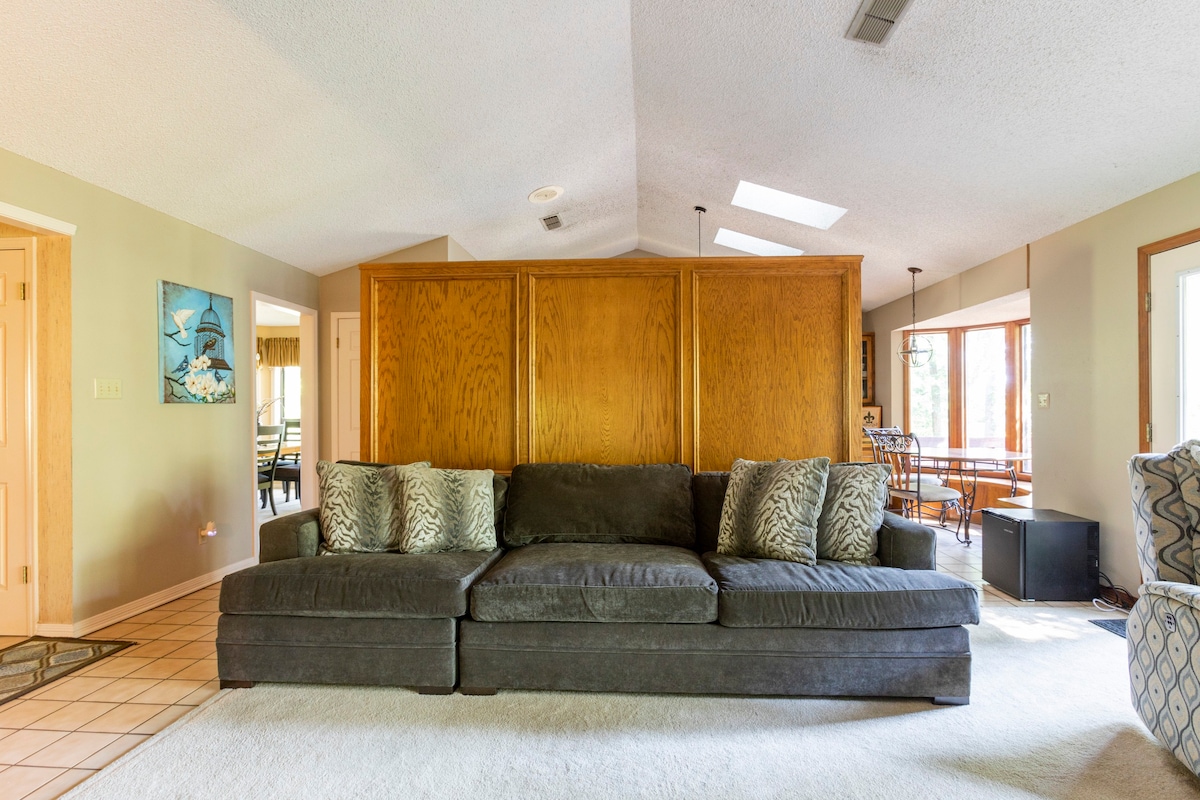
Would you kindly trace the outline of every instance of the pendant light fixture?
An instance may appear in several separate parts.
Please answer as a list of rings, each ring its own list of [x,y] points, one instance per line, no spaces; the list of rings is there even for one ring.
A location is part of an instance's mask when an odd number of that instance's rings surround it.
[[[909,367],[919,368],[924,366],[930,362],[933,356],[933,346],[928,338],[916,333],[915,285],[916,277],[923,270],[909,266],[908,270],[912,277],[912,325],[910,330],[903,340],[897,353],[900,360]]]
[[[708,210],[704,207],[698,205],[693,208],[697,214],[697,240],[698,258],[702,256],[701,247],[702,240],[701,225],[701,216]]]

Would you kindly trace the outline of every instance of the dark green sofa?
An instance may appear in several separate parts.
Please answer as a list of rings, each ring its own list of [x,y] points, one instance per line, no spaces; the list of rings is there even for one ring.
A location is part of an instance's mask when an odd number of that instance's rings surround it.
[[[520,465],[514,470],[501,532],[506,548],[487,553],[316,556],[320,533],[315,510],[267,522],[260,530],[261,563],[223,580],[217,647],[222,686],[247,686],[261,680],[410,686],[424,692],[490,693],[511,689],[802,695],[927,697],[943,703],[966,703],[970,692],[970,642],[964,625],[979,622],[979,595],[972,584],[934,570],[934,531],[889,513],[879,533],[879,568],[820,561],[815,566],[717,555],[716,541],[727,473],[692,474],[683,466]]]

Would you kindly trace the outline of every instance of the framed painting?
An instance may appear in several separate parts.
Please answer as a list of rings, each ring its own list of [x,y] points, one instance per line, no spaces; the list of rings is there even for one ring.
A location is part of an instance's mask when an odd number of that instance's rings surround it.
[[[159,306],[159,356],[162,379],[160,399],[161,403],[234,403],[235,398],[233,333],[232,329],[233,307],[232,298],[162,280],[158,282]]]
[[[864,405],[862,408],[862,427],[867,428],[883,427],[882,418],[882,407],[877,405]]]

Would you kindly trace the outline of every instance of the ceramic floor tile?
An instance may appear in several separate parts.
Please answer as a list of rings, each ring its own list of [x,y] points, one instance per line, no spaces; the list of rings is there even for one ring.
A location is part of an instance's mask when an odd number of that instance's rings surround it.
[[[0,712],[0,728],[24,728],[41,718],[66,706],[68,702],[34,699],[18,700],[6,704]]]
[[[163,679],[175,676],[182,670],[196,664],[196,659],[182,659],[170,657],[157,659],[129,674],[129,677],[140,678],[152,678]]]
[[[134,623],[122,622],[89,634],[85,638],[96,640],[130,639],[135,634],[145,626],[140,623]]]
[[[175,640],[151,640],[121,652],[124,656],[133,657],[160,658],[171,654],[188,643]]]
[[[68,704],[61,709],[45,716],[27,726],[27,729],[62,731],[74,731],[117,707],[117,703],[101,702],[76,701]]]
[[[65,770],[57,768],[29,767],[24,766],[13,766],[4,771],[3,778],[0,782],[0,800],[21,800],[63,773]]]
[[[211,612],[207,612],[204,616],[197,624],[216,626],[221,615],[219,611],[213,611]]]
[[[196,641],[207,642],[215,642],[217,635],[217,631],[216,627],[211,627],[211,629],[205,633],[197,637]]]
[[[200,601],[183,598],[173,601],[157,607],[157,610],[168,611],[183,611],[192,610]]]
[[[85,700],[92,701],[121,703],[128,701],[156,685],[159,681],[158,679],[144,678],[127,678],[116,679],[108,685],[87,696]]]
[[[192,610],[211,612],[219,612],[219,603],[217,599],[209,600],[203,601],[194,606]]]
[[[131,673],[144,667],[153,662],[155,659],[130,656],[117,656],[100,660],[96,664],[81,670],[79,674],[94,677],[110,677],[115,678],[126,677]]]
[[[108,765],[127,752],[150,738],[150,735],[141,735],[125,734],[109,745],[77,765],[79,768],[92,769],[100,769]]]
[[[162,624],[189,625],[197,623],[206,616],[206,612],[194,611],[173,612],[169,617],[162,620]]]
[[[54,681],[26,696],[29,699],[72,701],[81,699],[87,695],[102,688],[117,679],[107,678],[71,675]]]
[[[0,764],[9,765],[17,764],[67,735],[65,731],[20,730],[0,741]]]
[[[214,642],[200,642],[188,642],[170,654],[174,658],[199,659],[216,657],[216,650]]]
[[[54,800],[73,787],[95,774],[95,770],[71,769],[62,773],[35,791],[25,796],[24,800]]]
[[[141,734],[154,734],[158,733],[194,709],[194,706],[172,705],[167,707],[144,723],[133,729],[130,733]]]
[[[138,704],[126,703],[119,706],[82,727],[81,730],[86,731],[121,733],[128,733],[168,707],[160,704]]]
[[[134,702],[142,703],[169,704],[178,703],[203,686],[205,682],[197,680],[164,680],[133,698]]]
[[[121,734],[109,733],[95,733],[73,732],[57,740],[21,761],[21,765],[32,766],[70,768],[90,757],[120,738]]]
[[[124,621],[128,623],[136,623],[147,624],[160,622],[165,618],[171,616],[174,612],[155,609],[149,611],[143,612]]]
[[[16,732],[16,729],[0,729],[0,740],[1,740],[10,735]]]
[[[207,682],[200,688],[176,703],[179,705],[190,705],[195,706],[201,704],[220,691],[219,686],[219,681],[213,680]]]
[[[216,661],[211,659],[206,659],[196,662],[191,666],[177,672],[172,677],[176,679],[186,679],[209,680],[218,678]]]
[[[165,634],[169,634],[179,629],[180,625],[174,625],[162,623],[154,623],[140,627],[137,638],[141,641],[163,638]]]
[[[211,632],[215,633],[215,627],[211,626],[191,625],[185,625],[172,632],[164,635],[159,638],[163,639],[193,641]]]

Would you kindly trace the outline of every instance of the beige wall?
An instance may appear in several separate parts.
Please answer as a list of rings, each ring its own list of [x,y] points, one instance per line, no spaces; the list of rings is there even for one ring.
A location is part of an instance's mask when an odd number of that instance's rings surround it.
[[[333,328],[331,314],[337,312],[358,313],[360,309],[360,292],[359,269],[354,266],[323,276],[319,279],[318,322],[319,423],[319,459],[329,460],[333,459],[331,406],[332,380],[334,371],[333,354],[333,337],[337,334]],[[367,263],[413,263],[475,260],[473,256],[450,237],[445,236],[379,257]]]
[[[317,303],[316,277],[87,183],[5,151],[0,151],[0,200],[78,225],[72,244],[72,406],[74,621],[79,621],[252,557],[254,492],[251,483],[254,341],[250,331],[249,292],[255,290],[308,306]],[[160,278],[232,296],[234,304],[233,332],[238,402],[220,407],[159,404],[157,282]],[[95,377],[121,379],[122,400],[93,400],[90,388]],[[195,530],[211,519],[218,523],[219,537],[201,546]]]
[[[261,338],[298,338],[300,334],[299,326],[266,326],[260,325],[256,327],[256,337]]]

